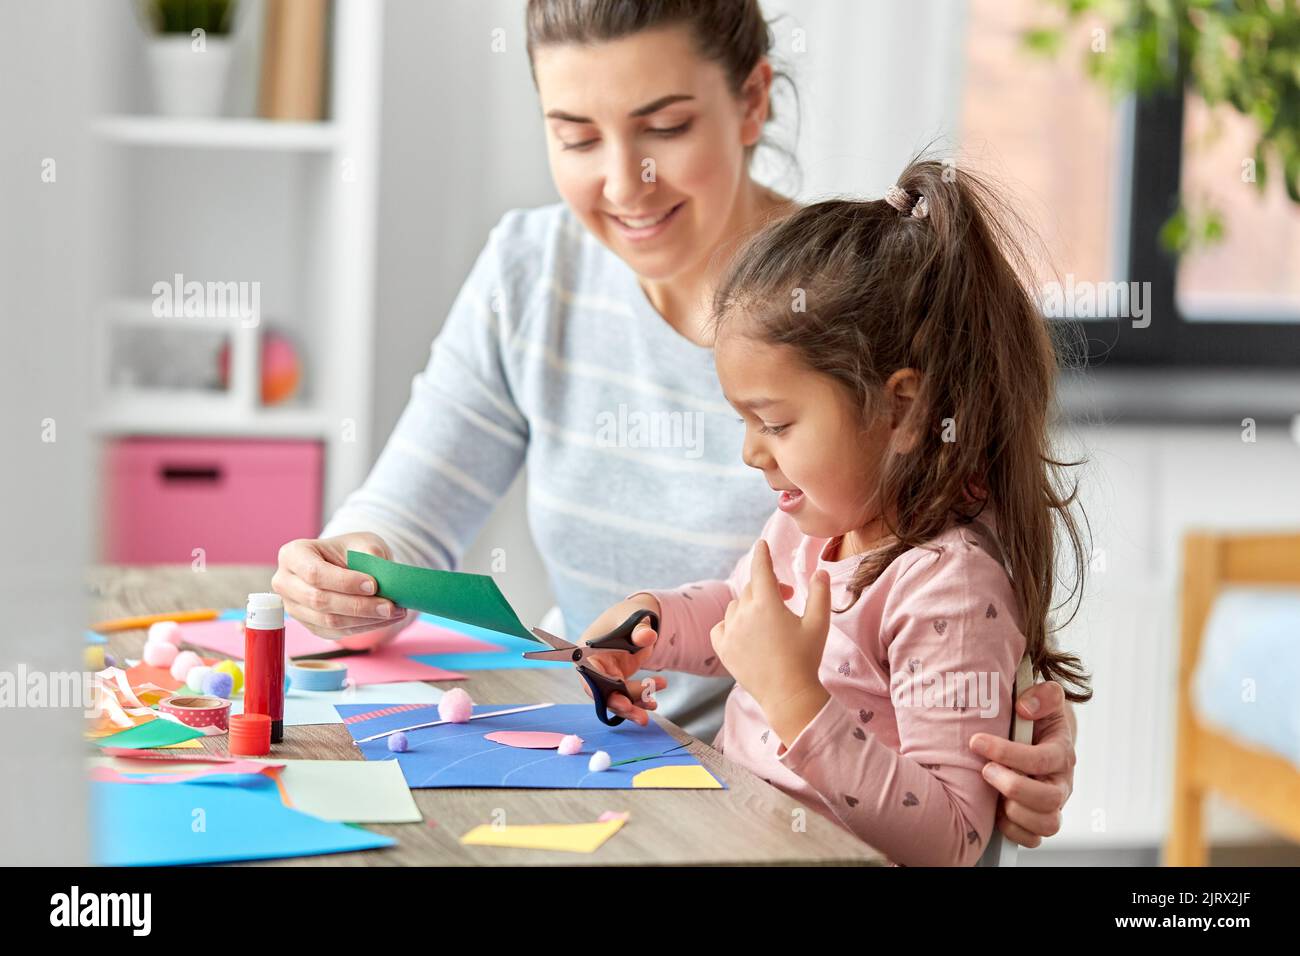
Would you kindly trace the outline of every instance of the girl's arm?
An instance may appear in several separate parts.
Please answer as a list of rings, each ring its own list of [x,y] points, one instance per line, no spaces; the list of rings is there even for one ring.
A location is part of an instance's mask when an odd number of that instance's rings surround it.
[[[778,758],[815,789],[847,827],[894,862],[910,865],[971,865],[979,859],[993,829],[998,794],[980,774],[984,761],[967,748],[971,735],[983,731],[1006,737],[1009,731],[1015,672],[1026,643],[1017,626],[1014,596],[1002,566],[959,534],[949,538],[939,554],[925,553],[901,573],[888,594],[881,627],[888,655],[892,699],[900,744],[898,753],[876,736],[861,712],[832,697]]]
[[[713,650],[709,634],[715,624],[723,619],[727,606],[737,594],[729,581],[707,580],[685,585],[676,589],[639,592],[651,595],[658,601],[661,610],[658,637],[645,663],[645,667],[652,670],[670,670],[706,676],[718,676],[727,674]]]

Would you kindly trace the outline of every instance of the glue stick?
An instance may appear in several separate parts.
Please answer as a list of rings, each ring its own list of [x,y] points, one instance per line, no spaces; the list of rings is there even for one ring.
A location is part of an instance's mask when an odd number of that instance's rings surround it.
[[[248,598],[245,623],[245,663],[244,712],[251,714],[266,714],[271,720],[271,743],[282,742],[285,683],[285,635],[283,603],[279,595],[274,593],[251,593]]]

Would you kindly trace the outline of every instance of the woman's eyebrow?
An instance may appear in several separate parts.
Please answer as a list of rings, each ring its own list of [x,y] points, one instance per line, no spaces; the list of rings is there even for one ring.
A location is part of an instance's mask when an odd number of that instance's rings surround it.
[[[661,109],[678,102],[694,100],[693,96],[686,94],[668,94],[631,111],[628,116],[632,118],[640,118],[654,113]],[[590,124],[594,122],[588,117],[579,116],[559,109],[552,109],[547,112],[546,116],[553,119],[582,124]]]

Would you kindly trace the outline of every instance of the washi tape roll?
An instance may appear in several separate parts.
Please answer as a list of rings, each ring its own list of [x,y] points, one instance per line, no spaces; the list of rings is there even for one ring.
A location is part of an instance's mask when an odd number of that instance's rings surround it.
[[[287,670],[293,689],[309,691],[335,691],[343,688],[347,678],[347,666],[334,660],[305,660],[303,661],[289,661]]]
[[[202,732],[206,735],[220,735],[228,733],[231,704],[229,700],[208,696],[174,695],[161,701],[158,706],[162,716]]]

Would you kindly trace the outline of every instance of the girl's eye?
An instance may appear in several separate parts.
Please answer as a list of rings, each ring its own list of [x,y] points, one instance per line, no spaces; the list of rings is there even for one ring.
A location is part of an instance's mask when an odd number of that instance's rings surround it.
[[[595,144],[597,141],[595,138],[574,143],[562,143],[562,150],[584,150]]]
[[[788,424],[776,425],[768,425],[764,424],[759,429],[760,433],[775,436],[779,436],[789,427]]]
[[[687,121],[675,127],[661,128],[651,127],[647,128],[647,132],[664,137],[669,137],[684,133],[691,127],[691,121]]]

